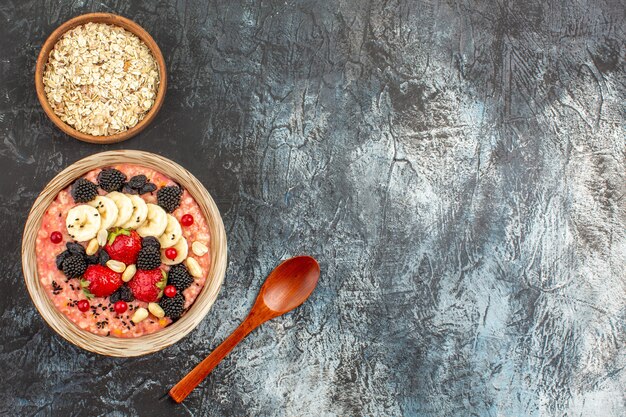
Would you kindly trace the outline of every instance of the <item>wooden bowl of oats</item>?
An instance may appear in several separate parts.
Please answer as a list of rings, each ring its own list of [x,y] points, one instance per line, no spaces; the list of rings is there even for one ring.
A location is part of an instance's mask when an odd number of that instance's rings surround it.
[[[91,13],[76,17],[64,23],[51,34],[43,45],[36,64],[35,81],[37,96],[45,112],[55,125],[68,135],[86,142],[104,144],[119,142],[130,138],[140,132],[153,121],[163,102],[167,85],[165,61],[159,47],[151,36],[135,22],[120,16],[108,13]]]

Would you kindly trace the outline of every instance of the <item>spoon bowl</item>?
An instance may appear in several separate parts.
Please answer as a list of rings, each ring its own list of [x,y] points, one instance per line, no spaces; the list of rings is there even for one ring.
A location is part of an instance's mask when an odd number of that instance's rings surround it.
[[[310,295],[316,287],[320,274],[320,269],[318,263],[314,258],[307,256],[299,256],[290,259],[283,262],[272,271],[261,288],[258,299],[268,307],[272,311],[280,315],[292,310],[302,304]]]
[[[235,346],[253,330],[266,321],[286,313],[301,305],[311,294],[316,287],[320,274],[320,269],[316,260],[309,256],[297,256],[284,261],[272,271],[261,288],[254,305],[246,318],[234,332],[206,358],[174,386],[169,392],[170,397],[180,404],[189,394],[218,364]]]

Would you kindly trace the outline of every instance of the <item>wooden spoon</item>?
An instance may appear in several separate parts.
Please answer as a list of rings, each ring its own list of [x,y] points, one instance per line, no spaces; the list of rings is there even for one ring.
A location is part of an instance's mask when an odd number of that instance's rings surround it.
[[[294,309],[300,305],[310,296],[317,284],[320,274],[320,269],[316,260],[308,256],[298,256],[284,261],[272,271],[261,288],[254,305],[246,318],[236,330],[217,348],[169,391],[169,395],[178,403],[182,402],[190,393],[218,364],[231,350],[253,330],[268,320],[284,314]]]

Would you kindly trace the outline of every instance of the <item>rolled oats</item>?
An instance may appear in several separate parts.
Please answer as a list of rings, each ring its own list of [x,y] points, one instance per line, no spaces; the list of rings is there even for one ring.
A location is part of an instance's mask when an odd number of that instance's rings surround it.
[[[44,89],[49,103],[54,111],[64,122],[83,133],[95,136],[111,135],[122,132],[131,128],[141,121],[154,104],[160,80],[157,62],[147,45],[135,35],[121,27],[98,23],[87,23],[65,33],[56,44],[50,54],[43,75]]]

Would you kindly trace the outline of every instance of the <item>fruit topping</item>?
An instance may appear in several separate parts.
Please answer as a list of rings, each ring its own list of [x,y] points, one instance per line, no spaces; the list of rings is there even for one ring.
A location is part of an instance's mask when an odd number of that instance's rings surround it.
[[[121,226],[124,228],[131,229],[129,228],[135,229],[141,226],[145,222],[148,215],[148,208],[144,200],[140,196],[136,195],[131,195],[127,198],[129,198],[132,204],[132,210],[131,215],[128,221]]]
[[[67,242],[66,247],[67,251],[72,254],[84,255],[85,253],[85,248],[80,244],[73,242]]]
[[[158,238],[161,248],[166,248],[171,247],[178,243],[178,242],[182,236],[182,230],[181,226],[176,218],[170,214],[166,214],[166,226],[163,232]]]
[[[110,296],[122,286],[123,282],[121,278],[121,274],[101,265],[91,265],[86,270],[81,281],[84,293],[89,299],[93,296],[102,297]]]
[[[177,289],[172,285],[167,285],[164,289],[164,294],[165,296],[170,298],[174,297],[177,293]]]
[[[124,301],[120,301],[122,300],[115,302],[113,307],[115,311],[117,314],[121,314],[127,311],[128,307],[128,304]]]
[[[180,223],[184,226],[186,227],[191,226],[194,222],[194,217],[190,214],[186,214],[182,216],[181,221]]]
[[[134,297],[130,288],[126,285],[122,285],[121,287],[110,296],[110,302],[115,303],[121,300],[122,301],[129,302],[134,301]]]
[[[139,194],[142,194],[151,193],[155,191],[156,191],[157,187],[154,183],[147,182],[139,191]]]
[[[83,255],[74,254],[70,254],[64,258],[61,265],[63,273],[69,278],[77,278],[84,274],[87,268],[87,264],[83,256]]]
[[[160,250],[154,246],[149,246],[142,248],[138,255],[136,266],[138,270],[151,270],[159,267],[161,264]]]
[[[173,260],[177,257],[177,250],[174,248],[166,248],[164,254],[165,252],[165,255],[168,259]]]
[[[180,292],[184,291],[187,288],[194,282],[193,277],[189,273],[186,267],[182,264],[178,264],[171,267],[168,273],[168,278],[167,282],[168,286],[173,286]]]
[[[156,302],[160,296],[162,291],[166,284],[166,278],[164,273],[159,268],[151,270],[146,271],[144,270],[138,270],[128,285],[132,292],[134,297],[138,300],[148,302]]]
[[[178,186],[165,186],[157,191],[157,202],[159,206],[163,207],[166,212],[170,213],[174,211],[180,204],[181,197],[183,192],[182,188]]]
[[[185,300],[183,296],[180,293],[171,298],[165,296],[160,300],[159,305],[164,310],[165,316],[169,317],[173,320],[179,319],[183,312]]]
[[[75,181],[71,188],[70,192],[75,202],[80,203],[86,203],[94,199],[98,194],[97,185],[83,178],[79,178],[79,179]]]
[[[107,265],[106,264],[110,259],[110,257],[108,253],[104,250],[100,250],[100,251],[98,254],[98,263],[103,266]]]
[[[120,171],[112,168],[104,169],[98,174],[97,180],[100,187],[104,190],[108,192],[117,191],[121,190],[126,180],[126,175]]]
[[[55,231],[50,234],[50,239],[52,243],[56,244],[60,243],[63,239],[61,232]]]
[[[188,254],[188,247],[187,240],[182,236],[177,243],[173,247],[161,250],[161,260],[163,264],[169,265],[173,265],[178,264],[182,262],[187,258]]]
[[[89,310],[90,306],[89,302],[86,300],[81,300],[77,302],[77,307],[81,312],[85,312]]]
[[[137,233],[142,237],[153,236],[160,236],[165,230],[168,223],[167,214],[160,206],[153,204],[146,204],[146,215],[141,224],[137,229]]]
[[[142,246],[143,248],[150,247],[155,247],[158,249],[162,248],[161,247],[159,241],[156,237],[150,236],[142,238]]]
[[[116,221],[118,217],[118,208],[115,202],[111,199],[105,196],[98,196],[88,203],[88,204],[96,209],[100,215],[100,230],[106,230],[112,227]]]
[[[141,249],[141,237],[134,231],[130,231],[126,229],[118,229],[109,234],[109,238],[104,250],[109,254],[110,259],[122,262],[126,265],[136,264],[138,254]]]
[[[151,193],[157,189],[156,185],[148,181],[147,177],[142,174],[131,177],[128,183],[124,184],[123,191],[126,193],[134,195],[141,194]]]
[[[140,189],[145,185],[147,181],[147,177],[145,175],[141,174],[142,175],[138,175],[134,176],[129,180],[127,185],[131,188],[136,189]]]
[[[74,207],[69,210],[66,219],[66,226],[68,234],[76,241],[87,241],[95,237],[100,229],[101,223],[101,216],[96,208],[86,204],[82,204]]]
[[[118,215],[115,221],[112,226],[115,227],[122,227],[125,223],[129,221],[133,213],[133,204],[130,198],[126,195],[120,192],[115,191],[108,194],[107,195],[108,198],[114,201],[118,209]]]

